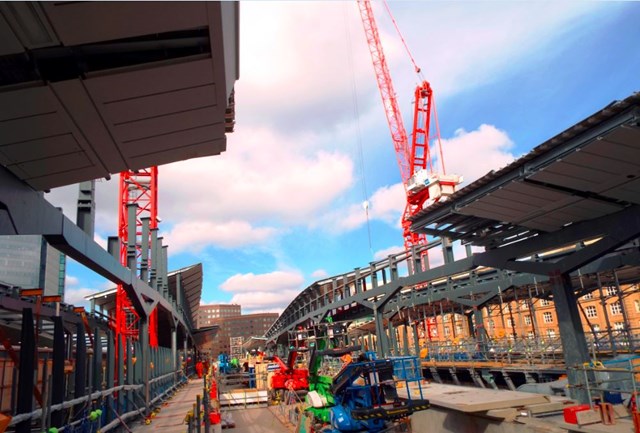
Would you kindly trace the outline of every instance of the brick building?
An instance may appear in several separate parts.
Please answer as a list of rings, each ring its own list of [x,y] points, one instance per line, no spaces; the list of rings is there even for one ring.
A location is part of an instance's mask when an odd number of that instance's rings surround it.
[[[243,342],[252,337],[263,336],[269,328],[279,316],[277,313],[261,313],[241,315],[241,306],[237,304],[217,304],[215,305],[202,305],[199,307],[198,320],[198,327],[202,328],[210,326],[217,326],[217,330],[210,343],[209,342],[203,350],[210,351],[211,355],[215,357],[222,353],[231,354],[231,338],[242,338]]]
[[[619,348],[624,348],[628,343],[629,338],[635,339],[640,338],[640,284],[622,285],[620,290],[615,286],[605,286],[579,298],[579,309],[586,337],[591,344],[609,345],[612,339]],[[528,339],[559,340],[560,336],[556,311],[552,300],[533,298],[494,305],[483,309],[484,325],[488,337],[493,340],[514,339]],[[437,317],[434,325],[432,318],[431,333],[431,341],[451,344],[472,338],[469,328],[469,321],[466,315],[459,313],[446,313]]]
[[[212,304],[208,305],[200,305],[198,311],[197,322],[197,327],[201,328],[213,325],[213,320],[215,319],[241,315],[241,305],[237,304]]]

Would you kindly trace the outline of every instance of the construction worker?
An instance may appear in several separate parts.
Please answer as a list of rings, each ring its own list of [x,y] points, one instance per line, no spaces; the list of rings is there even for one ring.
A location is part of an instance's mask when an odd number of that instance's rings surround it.
[[[203,372],[204,368],[203,364],[201,360],[198,360],[195,367],[198,377],[200,380],[203,376]]]

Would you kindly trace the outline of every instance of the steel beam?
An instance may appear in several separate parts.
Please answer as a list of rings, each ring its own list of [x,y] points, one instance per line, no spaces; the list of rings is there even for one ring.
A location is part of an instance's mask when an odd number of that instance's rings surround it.
[[[135,273],[121,265],[119,261],[102,248],[57,209],[43,198],[42,193],[36,192],[16,177],[4,167],[0,167],[0,235],[31,234],[43,235],[49,244],[68,256],[112,282],[123,285],[137,313],[142,317],[146,317],[150,312],[143,297],[156,301],[167,311],[173,311],[172,304],[146,283],[137,278]],[[179,316],[181,323],[190,330],[183,318]]]
[[[613,214],[575,224],[554,232],[542,234],[536,237],[482,253],[474,254],[474,261],[475,265],[533,273],[544,275],[548,274],[553,270],[559,270],[563,273],[572,272],[584,265],[601,257],[618,247],[640,236],[640,206],[635,205]],[[598,242],[574,252],[556,263],[515,261],[521,257],[527,257],[539,252],[565,245],[573,244],[598,237],[603,237]]]

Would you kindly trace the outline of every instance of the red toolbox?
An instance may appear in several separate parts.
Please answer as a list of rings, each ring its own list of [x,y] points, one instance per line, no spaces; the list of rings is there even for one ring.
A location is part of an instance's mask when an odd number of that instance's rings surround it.
[[[576,413],[582,411],[591,410],[591,406],[588,404],[578,405],[564,408],[564,420],[566,423],[577,424],[577,418]]]

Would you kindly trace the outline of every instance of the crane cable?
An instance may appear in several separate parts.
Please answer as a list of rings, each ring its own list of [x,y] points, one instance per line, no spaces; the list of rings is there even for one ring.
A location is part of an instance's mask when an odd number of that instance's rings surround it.
[[[408,55],[421,82],[426,80],[425,79],[410,50],[402,34],[392,13],[386,0],[382,0],[387,12]],[[432,95],[432,99],[434,118],[436,129],[439,152],[439,157],[442,167],[442,174],[446,174],[445,166],[440,133],[439,125],[435,103],[435,97]]]
[[[411,61],[414,67],[415,71],[418,75],[421,81],[424,81],[424,78],[422,74],[421,69],[417,64],[402,34],[390,9],[386,0],[383,0],[383,3],[390,18],[400,38]]]
[[[348,65],[351,72],[351,84],[353,108],[353,115],[355,119],[357,136],[357,148],[356,157],[360,174],[363,199],[363,206],[365,213],[369,249],[373,257],[372,239],[369,212],[369,203],[365,172],[364,155],[362,143],[362,137],[359,119],[360,118],[357,97],[357,89],[355,77],[355,69],[353,63],[352,45],[346,8],[347,3],[343,3],[343,18],[347,40],[347,49]]]

